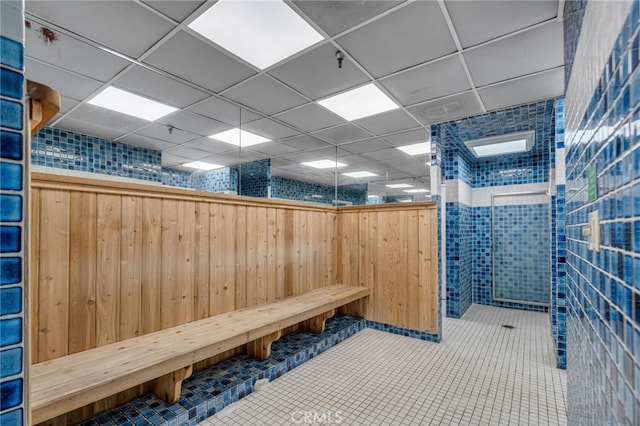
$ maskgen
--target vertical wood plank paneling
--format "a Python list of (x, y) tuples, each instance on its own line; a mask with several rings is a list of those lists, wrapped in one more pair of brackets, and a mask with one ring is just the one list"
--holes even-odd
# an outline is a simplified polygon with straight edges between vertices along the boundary
[(214, 315), (230, 311), (235, 308), (237, 266), (236, 265), (236, 240), (235, 236), (236, 228), (236, 206), (212, 204), (210, 208), (210, 227), (211, 231), (210, 246), (210, 254), (212, 261), (210, 297), (210, 314)]
[(195, 256), (195, 203), (191, 201), (181, 201), (178, 207), (178, 239), (176, 243), (178, 248), (177, 280), (177, 324), (183, 324), (193, 320), (194, 278), (194, 266), (193, 259)]
[(28, 294), (30, 338), (29, 344), (30, 360), (31, 363), (37, 363), (39, 355), (39, 304), (40, 260), (40, 230), (41, 190), (33, 187), (30, 194), (30, 214), (29, 223), (30, 227), (29, 232), (30, 237), (29, 252), (30, 269), (29, 270), (29, 290)]
[(210, 204), (205, 202), (200, 202), (196, 204), (195, 217), (195, 243), (194, 247), (195, 251), (194, 260), (194, 320), (206, 318), (210, 316), (209, 303), (210, 270), (210, 227), (209, 210)]
[(143, 279), (142, 284), (141, 304), (142, 328), (143, 334), (159, 330), (161, 326), (161, 313), (160, 292), (162, 272), (161, 268), (162, 262), (162, 203), (160, 199), (152, 198), (142, 198), (142, 259), (141, 266)]
[(115, 342), (119, 340), (119, 309), (120, 271), (121, 212), (121, 197), (116, 195), (97, 194), (97, 257), (96, 280), (96, 346)]
[(39, 284), (39, 339), (38, 360), (43, 361), (66, 355), (68, 351), (68, 330), (70, 325), (68, 316), (69, 268), (69, 201), (70, 195), (68, 191), (46, 191), (41, 194), (41, 198), (39, 268), (40, 279)]
[(140, 336), (142, 328), (141, 324), (142, 284), (142, 203), (141, 197), (126, 196), (122, 197), (121, 214), (122, 221), (120, 269), (120, 315), (119, 336), (120, 340)]
[(431, 237), (429, 229), (431, 225), (428, 211), (420, 211), (419, 218), (421, 225), (419, 228), (419, 277), (420, 283), (419, 302), (420, 306), (419, 325), (421, 329), (428, 329), (432, 326), (429, 306), (431, 304), (429, 288), (431, 284), (429, 269), (430, 265), (430, 239)]
[(419, 214), (417, 210), (412, 210), (408, 212), (408, 219), (406, 228), (407, 236), (407, 276), (406, 297), (405, 322), (409, 328), (420, 329), (419, 318), (419, 287), (420, 283), (419, 278), (419, 256), (418, 234), (417, 230), (419, 225)]
[(295, 225), (294, 210), (286, 210), (284, 215), (285, 249), (285, 258), (284, 265), (285, 263), (284, 297), (289, 296), (294, 294), (293, 279), (294, 281), (295, 271), (296, 249), (294, 246), (294, 227)]
[(256, 274), (256, 303), (265, 303), (267, 300), (267, 243), (267, 212), (265, 208), (261, 207), (256, 207), (256, 219), (254, 223), (257, 224), (256, 235), (256, 264), (255, 268)]
[(285, 209), (276, 209), (276, 236), (277, 240), (276, 247), (277, 264), (276, 277), (276, 298), (280, 298), (285, 297), (285, 285), (286, 275), (285, 271), (287, 263), (287, 242), (286, 240), (287, 234), (285, 213)]
[[(259, 229), (260, 225), (258, 222), (257, 207), (246, 207), (246, 232), (245, 236), (246, 244), (246, 263), (244, 281), (246, 284), (246, 306), (251, 306), (257, 304), (258, 280), (257, 272), (258, 262), (257, 258), (258, 254), (258, 247)], [(241, 233), (240, 238), (243, 238)]]
[(236, 270), (235, 303), (233, 309), (239, 309), (247, 306), (247, 294), (248, 292), (246, 283), (247, 257), (247, 207), (243, 206), (235, 206), (236, 222), (236, 229), (233, 237), (236, 241), (235, 260)]
[(266, 291), (266, 301), (272, 301), (277, 299), (279, 261), (278, 260), (278, 227), (277, 223), (278, 209), (272, 208), (266, 210), (266, 245), (264, 254), (266, 271), (265, 270), (266, 281), (265, 285)]
[(69, 256), (69, 317), (73, 322), (69, 329), (69, 353), (74, 353), (96, 347), (96, 282), (97, 242), (97, 197), (95, 193), (77, 192), (70, 192), (70, 217)]
[(178, 325), (178, 285), (177, 281), (178, 267), (178, 240), (179, 236), (178, 221), (178, 201), (164, 199), (162, 202), (162, 241), (161, 250), (162, 254), (160, 290), (160, 303), (161, 309), (160, 324), (162, 329)]

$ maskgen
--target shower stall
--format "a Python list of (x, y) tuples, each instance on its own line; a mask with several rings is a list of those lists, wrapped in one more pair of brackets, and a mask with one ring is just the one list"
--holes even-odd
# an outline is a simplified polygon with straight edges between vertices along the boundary
[(543, 306), (548, 306), (550, 299), (550, 263), (551, 259), (550, 198), (546, 191), (492, 194), (491, 205), (492, 245), (492, 288), (493, 300)]

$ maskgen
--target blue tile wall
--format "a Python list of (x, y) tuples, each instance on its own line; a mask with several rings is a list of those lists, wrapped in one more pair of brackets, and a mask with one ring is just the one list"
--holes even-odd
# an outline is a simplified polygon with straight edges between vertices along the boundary
[[(327, 204), (332, 204), (335, 197), (335, 188), (332, 186), (315, 184), (286, 178), (278, 176), (271, 176), (271, 193), (273, 198), (277, 198), (293, 200), (313, 202)], [(338, 186), (338, 199), (351, 202), (354, 205), (364, 205), (367, 201), (367, 184), (354, 184), (348, 185)]]
[[(23, 335), (25, 312), (25, 305), (23, 265), (25, 254), (24, 245), (25, 209), (27, 203), (24, 149), (26, 134), (24, 115), (24, 32), (20, 25), (12, 28), (0, 27), (0, 293), (0, 424), (10, 426), (27, 424), (27, 404), (25, 378), (26, 361), (22, 355), (25, 351), (26, 343)], [(19, 1), (1, 1), (0, 6), (0, 15), (14, 17), (21, 22), (24, 20), (24, 3)]]
[(472, 303), (472, 242), (473, 208), (462, 203), (446, 203), (446, 226), (448, 231), (446, 237), (446, 270), (447, 277), (446, 300), (446, 317), (457, 318), (462, 317)]
[(201, 191), (217, 193), (224, 193), (230, 191), (232, 186), (231, 181), (231, 173), (229, 167), (207, 171), (199, 171), (191, 173), (188, 177), (186, 187)]
[[(640, 4), (635, 0), (611, 52), (594, 92), (579, 123), (565, 132), (567, 182), (566, 187), (566, 257), (568, 408), (569, 424), (640, 424), (640, 246), (637, 234), (640, 230), (640, 176), (637, 172), (640, 147), (640, 90), (640, 70), (638, 58)], [(600, 251), (589, 250), (581, 229), (587, 224), (588, 214), (596, 210), (600, 213), (603, 242)], [(577, 31), (565, 20), (566, 53), (571, 54), (578, 39), (589, 35), (584, 29)], [(595, 197), (588, 196), (589, 170), (595, 170)], [(570, 81), (582, 77), (574, 66)], [(601, 70), (600, 64), (587, 64)]]
[(80, 134), (55, 128), (45, 127), (32, 137), (31, 161), (34, 165), (123, 177), (153, 182), (161, 182), (161, 152), (145, 148), (132, 146), (108, 140)]
[(568, 87), (568, 85), (573, 66), (573, 62), (577, 47), (587, 2), (587, 0), (572, 0), (565, 2), (563, 26), (564, 32), (564, 60), (565, 82), (565, 87)]
[(270, 159), (266, 159), (244, 163), (233, 167), (236, 171), (239, 177), (239, 195), (250, 196), (254, 197), (267, 198), (269, 193), (269, 187), (271, 184), (271, 174)]
[(550, 251), (551, 225), (549, 212), (550, 204), (528, 204), (522, 205), (494, 206), (493, 217), (493, 223), (495, 227), (493, 238), (495, 249), (494, 287), (496, 299), (506, 299), (527, 302), (548, 304), (550, 299), (550, 264), (551, 260)]
[(192, 173), (184, 171), (167, 168), (161, 168), (161, 178), (160, 180), (163, 186), (169, 186), (183, 188), (189, 188), (189, 178)]

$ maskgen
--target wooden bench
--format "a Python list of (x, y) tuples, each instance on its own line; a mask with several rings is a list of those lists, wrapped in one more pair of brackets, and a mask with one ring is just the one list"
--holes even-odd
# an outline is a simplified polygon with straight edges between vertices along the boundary
[(249, 355), (262, 359), (269, 357), (271, 343), (279, 338), (283, 329), (301, 323), (303, 328), (316, 333), (323, 331), (325, 320), (331, 316), (338, 307), (368, 296), (369, 288), (337, 284), (261, 305), (245, 308), (104, 346), (32, 365), (29, 373), (32, 416), (32, 423), (36, 424), (146, 382), (153, 381), (152, 389), (158, 396), (172, 403), (179, 399), (182, 381), (191, 375), (193, 364), (245, 344)]

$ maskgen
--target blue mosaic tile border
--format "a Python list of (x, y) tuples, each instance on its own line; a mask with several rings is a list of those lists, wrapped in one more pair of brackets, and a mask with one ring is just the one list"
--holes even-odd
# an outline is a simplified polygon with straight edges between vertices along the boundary
[(99, 138), (75, 133), (56, 128), (45, 127), (32, 137), (31, 154), (31, 163), (34, 165), (123, 177), (153, 182), (161, 182), (161, 152), (145, 148), (128, 145)]
[[(638, 128), (640, 117), (640, 3), (634, 1), (593, 92), (584, 114), (576, 129), (567, 129), (565, 136), (567, 180), (566, 187), (566, 250), (567, 340), (568, 414), (573, 424), (640, 424), (640, 132)], [(599, 251), (589, 250), (586, 237), (582, 235), (582, 228), (587, 225), (589, 212), (599, 211), (603, 240)], [(579, 38), (593, 36), (597, 28), (583, 28), (578, 31), (569, 29), (565, 38), (569, 54)], [(582, 67), (601, 70), (601, 63), (582, 63)], [(595, 191), (589, 192), (589, 174), (595, 177)], [(579, 69), (574, 69), (571, 76), (572, 82), (576, 76)], [(607, 22), (605, 15), (600, 22)]]
[[(24, 79), (24, 33), (12, 33), (12, 28), (0, 28), (0, 249), (0, 425), (20, 425), (28, 423), (27, 388), (25, 381), (25, 372), (27, 367), (25, 325), (26, 304), (24, 266), (26, 253), (25, 234), (27, 204), (27, 162), (24, 157), (26, 138)], [(24, 6), (22, 2), (0, 2), (0, 14), (7, 17), (14, 17), (22, 21), (24, 17)]]
[(438, 334), (429, 333), (424, 331), (406, 328), (378, 322), (369, 320), (365, 320), (366, 327), (381, 331), (387, 332), (393, 334), (414, 338), (421, 340), (428, 341), (437, 343), (441, 340)]

